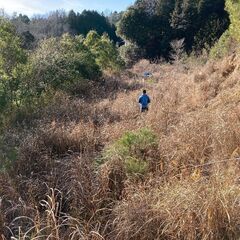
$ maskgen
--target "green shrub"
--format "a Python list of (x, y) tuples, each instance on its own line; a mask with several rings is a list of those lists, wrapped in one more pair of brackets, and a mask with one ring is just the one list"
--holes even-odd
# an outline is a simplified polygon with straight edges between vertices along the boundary
[(147, 171), (149, 166), (148, 162), (140, 160), (136, 158), (131, 157), (127, 157), (129, 158), (126, 158), (125, 163), (126, 170), (128, 174), (132, 175), (137, 174), (144, 175)]
[(211, 50), (210, 53), (210, 57), (213, 58), (220, 58), (226, 55), (229, 51), (231, 47), (231, 41), (232, 43), (231, 35), (228, 29), (222, 36), (219, 40), (214, 46)]
[(20, 80), (18, 77), (18, 70), (20, 65), (26, 63), (26, 55), (25, 51), (21, 47), (21, 42), (12, 24), (7, 20), (0, 17), (0, 116), (1, 118), (4, 112), (5, 115), (6, 110), (11, 110), (17, 103), (18, 88), (19, 86)]
[(157, 150), (157, 138), (153, 131), (147, 128), (144, 128), (134, 132), (127, 132), (117, 141), (112, 145), (105, 150), (103, 154), (102, 160), (103, 162), (118, 159), (124, 162), (125, 169), (127, 173), (131, 175), (134, 174), (143, 174), (148, 171), (153, 157), (152, 153)]
[(84, 84), (86, 80), (97, 80), (101, 77), (101, 73), (100, 69), (95, 60), (94, 56), (83, 43), (83, 39), (81, 36), (73, 37), (67, 34), (66, 34), (61, 37), (60, 42), (57, 38), (52, 38), (42, 41), (36, 51), (31, 55), (29, 63), (31, 71), (30, 74), (30, 78), (32, 79), (32, 83), (33, 87), (37, 90), (44, 86), (44, 88), (49, 87), (56, 89), (68, 90), (73, 85), (79, 84), (83, 83)]

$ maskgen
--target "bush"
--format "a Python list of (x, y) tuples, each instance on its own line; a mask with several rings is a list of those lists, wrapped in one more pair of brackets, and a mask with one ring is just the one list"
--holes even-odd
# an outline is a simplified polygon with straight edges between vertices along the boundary
[(135, 132), (129, 132), (125, 133), (122, 137), (111, 146), (104, 151), (103, 156), (103, 160), (114, 160), (118, 159), (122, 161), (124, 165), (126, 171), (129, 175), (142, 174), (146, 173), (150, 168), (154, 160), (153, 152), (154, 154), (157, 150), (157, 138), (155, 134), (151, 130), (147, 128), (143, 128)]
[(231, 39), (230, 32), (227, 30), (222, 36), (220, 39), (214, 46), (211, 50), (210, 55), (210, 57), (215, 58), (220, 58), (227, 54), (229, 52)]
[(80, 36), (76, 37), (72, 37), (66, 34), (59, 40), (55, 38), (52, 38), (42, 41), (36, 51), (31, 55), (29, 65), (30, 65), (31, 73), (32, 83), (36, 90), (41, 88), (45, 89), (51, 87), (55, 89), (59, 89), (68, 90), (73, 85), (84, 83), (88, 79), (94, 80), (98, 80), (101, 76), (101, 72), (96, 62), (94, 57), (91, 53), (83, 44), (83, 40)]
[(12, 111), (18, 104), (18, 88), (20, 83), (20, 79), (18, 78), (18, 74), (19, 66), (25, 63), (26, 59), (26, 54), (21, 47), (21, 42), (15, 31), (14, 27), (12, 26), (10, 22), (0, 17), (0, 81), (0, 109), (1, 113), (0, 118), (5, 114), (7, 115), (5, 111), (7, 110)]

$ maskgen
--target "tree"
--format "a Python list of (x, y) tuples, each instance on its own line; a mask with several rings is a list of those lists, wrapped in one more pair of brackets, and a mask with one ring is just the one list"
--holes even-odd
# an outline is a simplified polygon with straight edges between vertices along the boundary
[(77, 17), (76, 13), (72, 10), (71, 10), (68, 15), (67, 19), (68, 25), (69, 23), (70, 29), (71, 29), (73, 33), (77, 33)]
[(116, 26), (117, 24), (120, 20), (123, 14), (123, 11), (119, 12), (115, 11), (111, 13), (107, 16), (107, 18), (110, 24)]
[(23, 47), (27, 49), (31, 49), (37, 46), (37, 42), (45, 38), (56, 37), (60, 37), (65, 33), (70, 31), (69, 26), (67, 22), (67, 16), (64, 10), (58, 10), (57, 11), (51, 12), (45, 16), (35, 16), (30, 19), (27, 15), (17, 14), (13, 15), (11, 19), (12, 24), (14, 25), (18, 34), (21, 38), (23, 42)]
[(172, 50), (170, 54), (171, 59), (176, 63), (179, 63), (183, 57), (185, 51), (184, 47), (184, 43), (185, 39), (181, 39), (179, 40), (174, 40), (170, 43)]
[[(227, 28), (229, 23), (227, 14), (224, 8), (224, 0), (218, 0), (214, 1), (206, 0), (198, 0), (194, 1), (188, 0), (137, 0), (134, 5), (127, 10), (123, 15), (118, 25), (118, 32), (121, 37), (143, 49), (147, 58), (152, 59), (163, 57), (169, 60), (171, 48), (170, 42), (175, 39), (185, 39), (185, 49), (189, 54), (193, 49), (198, 50), (203, 48), (207, 45), (212, 46), (215, 42)], [(202, 41), (201, 35), (206, 32)], [(215, 30), (211, 33), (212, 29)]]
[(127, 67), (130, 67), (134, 65), (139, 60), (145, 56), (145, 54), (142, 49), (139, 48), (136, 44), (130, 43), (126, 43), (126, 44), (120, 47), (119, 49), (120, 55), (124, 60), (126, 64)]
[(73, 10), (69, 12), (68, 17), (68, 22), (70, 26), (72, 32), (76, 34), (81, 34), (85, 36), (87, 35), (89, 31), (94, 30), (100, 35), (102, 35), (106, 32), (112, 41), (113, 40), (116, 44), (116, 42), (121, 41), (119, 37), (117, 37), (115, 32), (116, 30), (115, 26), (109, 23), (108, 19), (105, 16), (101, 15), (96, 11), (90, 11), (84, 10), (81, 14), (79, 13), (76, 14)]
[[(163, 56), (168, 59), (168, 54), (170, 50), (170, 41), (172, 33), (171, 27), (169, 21), (170, 17), (171, 1), (164, 1), (164, 3), (156, 5), (156, 10), (151, 12), (151, 7), (147, 1), (137, 1), (135, 6), (131, 7), (123, 16), (118, 26), (118, 34), (126, 40), (135, 44), (141, 48), (146, 54), (147, 58), (153, 59), (159, 56)], [(166, 7), (166, 11), (163, 11), (164, 6)]]
[(30, 20), (28, 16), (26, 15), (19, 14), (19, 16), (18, 17), (20, 21), (26, 24), (29, 24), (30, 22)]
[(18, 35), (20, 38), (22, 43), (22, 47), (25, 49), (32, 49), (34, 45), (35, 39), (35, 38), (33, 35), (30, 31), (30, 26), (31, 20), (27, 17), (29, 16), (25, 15), (19, 14), (20, 15), (14, 14), (11, 19), (11, 22), (14, 26)]
[(175, 6), (175, 7), (171, 15), (171, 26), (173, 30), (173, 34), (177, 39), (184, 38), (185, 40), (185, 46), (186, 50), (191, 50), (194, 41), (194, 37), (197, 31), (198, 27), (198, 22), (196, 18), (198, 15), (195, 1), (185, 0), (177, 0)]
[(67, 15), (65, 11), (63, 10), (58, 10), (48, 14), (46, 18), (46, 16), (35, 16), (30, 22), (28, 30), (33, 34), (36, 39), (40, 40), (45, 38), (56, 37), (60, 37), (65, 33), (69, 32), (69, 25), (67, 19)]
[[(102, 35), (106, 32), (110, 38), (115, 43), (119, 43), (123, 40), (116, 35), (116, 26), (110, 23), (107, 17), (100, 14), (96, 11), (86, 11), (86, 10), (81, 13), (75, 13), (72, 9), (68, 14), (63, 10), (58, 10), (49, 13), (45, 16), (37, 15), (29, 19), (28, 16), (20, 14), (19, 15), (15, 14), (11, 19), (11, 21), (15, 27), (20, 37), (24, 40), (26, 40), (26, 44), (22, 45), (28, 49), (30, 49), (37, 46), (37, 42), (45, 38), (57, 37), (61, 37), (65, 33), (69, 33), (74, 36), (75, 35), (82, 35), (86, 36), (89, 31), (93, 30), (97, 31), (98, 34)], [(34, 38), (34, 42), (29, 41)], [(31, 44), (28, 46), (27, 44)]]
[(68, 34), (64, 34), (60, 39), (55, 38), (51, 38), (41, 41), (38, 48), (34, 52), (31, 56), (29, 63), (31, 71), (29, 78), (31, 78), (31, 84), (30, 88), (36, 90), (41, 89), (41, 86), (45, 86), (45, 88), (61, 89), (68, 91), (74, 85), (78, 84), (80, 85), (85, 82), (89, 80), (97, 80), (101, 77), (101, 72), (97, 64), (93, 55), (89, 49), (83, 44), (84, 39), (80, 36), (73, 37)]
[(10, 105), (16, 105), (18, 100), (17, 98), (18, 90), (19, 83), (18, 72), (20, 65), (25, 63), (27, 58), (25, 53), (21, 46), (21, 42), (12, 24), (8, 21), (0, 17), (0, 107), (1, 113), (5, 109)]
[(214, 1), (206, 0), (200, 0), (198, 6), (198, 27), (194, 35), (194, 49), (201, 50), (199, 49), (206, 48), (210, 48), (216, 43), (223, 33), (227, 30), (230, 23), (228, 14), (225, 10), (225, 0), (218, 0)]
[(102, 70), (114, 71), (119, 71), (123, 65), (124, 64), (122, 59), (121, 58), (117, 49), (111, 41), (107, 34), (103, 34), (102, 36), (98, 35), (96, 31), (90, 31), (87, 35), (84, 44), (89, 48), (92, 53), (96, 57), (96, 61)]
[(32, 49), (34, 45), (35, 39), (35, 38), (29, 31), (25, 31), (23, 32), (22, 32), (20, 36), (22, 44), (22, 47), (25, 49)]
[(149, 19), (147, 15), (143, 10), (143, 9), (131, 7), (129, 10), (124, 13), (121, 20), (118, 25), (118, 34), (120, 35), (128, 42), (136, 43), (140, 48), (145, 48), (146, 45), (148, 41), (148, 37), (151, 33), (147, 26), (151, 24), (149, 24)]

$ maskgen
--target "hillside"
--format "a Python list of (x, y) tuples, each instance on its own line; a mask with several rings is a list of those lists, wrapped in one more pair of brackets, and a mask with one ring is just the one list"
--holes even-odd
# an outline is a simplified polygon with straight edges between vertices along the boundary
[[(14, 165), (6, 166), (7, 170), (0, 175), (0, 209), (0, 234), (3, 239), (42, 239), (114, 239), (118, 240), (187, 239), (238, 239), (240, 235), (239, 229), (240, 193), (239, 183), (240, 125), (240, 84), (239, 80), (240, 68), (240, 56), (235, 54), (218, 61), (203, 63), (191, 61), (186, 64), (150, 64), (145, 60), (138, 63), (129, 71), (125, 71), (118, 77), (108, 79), (105, 84), (92, 92), (90, 97), (84, 99), (71, 97), (59, 90), (49, 104), (34, 115), (26, 115), (13, 127), (6, 130), (1, 140), (1, 148), (6, 158), (14, 161)], [(150, 111), (140, 115), (137, 100), (143, 88), (147, 89), (152, 99)], [(143, 81), (142, 73), (146, 70), (152, 72), (154, 76)]]

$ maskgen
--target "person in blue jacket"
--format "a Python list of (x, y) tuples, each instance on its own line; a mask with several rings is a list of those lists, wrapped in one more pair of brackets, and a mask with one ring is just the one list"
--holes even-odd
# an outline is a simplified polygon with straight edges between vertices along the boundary
[(148, 111), (148, 106), (150, 102), (151, 104), (151, 101), (148, 95), (147, 94), (146, 90), (143, 90), (143, 94), (139, 97), (139, 103), (141, 108), (141, 112), (145, 112)]

